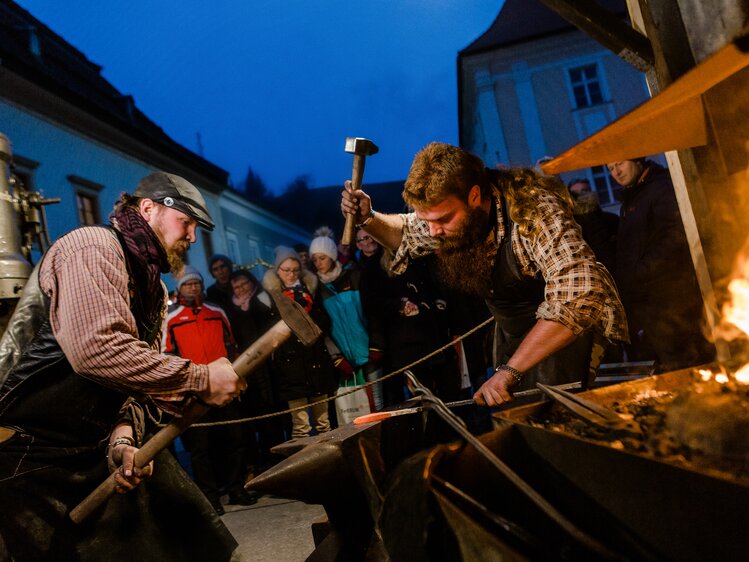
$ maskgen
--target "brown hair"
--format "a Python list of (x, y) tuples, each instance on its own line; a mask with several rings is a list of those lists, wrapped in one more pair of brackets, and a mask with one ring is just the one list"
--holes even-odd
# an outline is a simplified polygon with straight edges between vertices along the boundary
[(571, 210), (573, 203), (571, 195), (562, 181), (556, 177), (541, 174), (530, 168), (519, 168), (500, 168), (491, 171), (492, 179), (507, 200), (510, 218), (518, 225), (520, 236), (528, 237), (540, 218), (537, 203), (539, 194), (544, 191), (555, 196), (567, 210)]
[(485, 165), (478, 157), (458, 147), (443, 143), (432, 142), (416, 154), (404, 187), (403, 199), (411, 207), (421, 207), (434, 205), (439, 203), (449, 196), (454, 196), (466, 202), (470, 191), (474, 184), (480, 186), (482, 197), (490, 194)]

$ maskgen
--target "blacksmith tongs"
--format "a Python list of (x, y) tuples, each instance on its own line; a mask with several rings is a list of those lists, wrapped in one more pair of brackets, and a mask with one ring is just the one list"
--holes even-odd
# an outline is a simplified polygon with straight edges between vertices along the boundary
[(642, 437), (642, 430), (639, 424), (633, 419), (626, 419), (619, 414), (605, 407), (566, 391), (555, 387), (537, 383), (537, 387), (554, 401), (565, 407), (572, 413), (584, 421), (604, 430), (624, 433), (634, 436)]

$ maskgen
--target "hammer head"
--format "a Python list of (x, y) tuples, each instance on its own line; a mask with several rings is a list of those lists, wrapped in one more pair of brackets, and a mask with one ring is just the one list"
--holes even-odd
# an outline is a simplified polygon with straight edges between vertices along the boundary
[(357, 137), (346, 137), (345, 152), (361, 155), (368, 156), (376, 154), (378, 151), (378, 147), (371, 140)]
[(273, 291), (268, 291), (272, 298), (278, 310), (282, 320), (285, 322), (295, 336), (306, 346), (310, 346), (319, 338), (322, 333), (320, 329), (304, 310), (301, 305), (279, 292)]

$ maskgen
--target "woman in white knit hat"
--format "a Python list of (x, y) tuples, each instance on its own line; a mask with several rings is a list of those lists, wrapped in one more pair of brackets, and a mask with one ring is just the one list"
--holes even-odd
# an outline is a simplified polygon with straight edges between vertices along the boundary
[[(366, 318), (363, 313), (359, 291), (360, 281), (360, 272), (353, 261), (343, 266), (338, 259), (337, 246), (331, 230), (327, 227), (321, 227), (315, 233), (315, 237), (310, 246), (310, 254), (321, 282), (320, 293), (323, 305), (331, 320), (331, 337), (340, 352), (333, 360), (342, 378), (349, 380), (357, 374), (365, 376), (378, 372), (378, 364), (382, 354), (379, 350), (370, 347)], [(375, 387), (372, 406), (374, 410), (382, 406), (379, 389)]]

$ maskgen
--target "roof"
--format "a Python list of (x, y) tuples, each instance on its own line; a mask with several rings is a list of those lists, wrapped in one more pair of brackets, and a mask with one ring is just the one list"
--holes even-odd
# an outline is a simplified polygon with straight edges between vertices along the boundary
[[(101, 66), (88, 60), (86, 56), (17, 4), (9, 0), (0, 0), (0, 65), (28, 81), (60, 98), (113, 127), (137, 141), (170, 157), (225, 187), (228, 182), (228, 173), (176, 142), (136, 107), (133, 98), (120, 92), (101, 76)], [(44, 113), (45, 107), (33, 107), (36, 111)]]
[[(488, 30), (467, 47), (459, 52), (460, 56), (471, 55), (509, 45), (529, 41), (561, 32), (578, 29), (544, 4), (541, 0), (506, 0), (500, 12)], [(598, 3), (604, 8), (616, 14), (626, 14), (626, 5), (624, 0), (603, 0)]]

